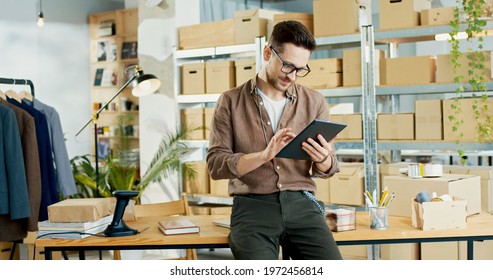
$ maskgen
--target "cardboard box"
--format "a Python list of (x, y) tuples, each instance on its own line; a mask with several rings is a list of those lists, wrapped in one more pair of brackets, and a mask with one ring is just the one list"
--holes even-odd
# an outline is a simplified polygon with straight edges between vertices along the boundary
[(412, 28), (420, 25), (419, 18), (420, 17), (419, 12), (426, 9), (431, 9), (431, 1), (427, 0), (380, 0), (380, 30)]
[(364, 198), (364, 165), (361, 163), (340, 163), (340, 172), (336, 174), (329, 179), (329, 196), (331, 205), (332, 204), (361, 206), (365, 205)]
[[(455, 109), (452, 109), (452, 105), (456, 105), (455, 100), (443, 100), (443, 126), (444, 140), (450, 142), (459, 140), (463, 142), (475, 142), (480, 134), (478, 134), (477, 126), (478, 122), (483, 123), (485, 122), (487, 116), (493, 117), (493, 111), (490, 109), (493, 108), (493, 98), (489, 98), (484, 101), (479, 98), (476, 99), (472, 98), (466, 98), (464, 99), (459, 99), (459, 106), (461, 110), (460, 115), (456, 117), (463, 120), (463, 124), (458, 126), (456, 131), (453, 130), (454, 124), (451, 120), (450, 122), (449, 116), (456, 116)], [(476, 104), (480, 109), (480, 115), (478, 120), (475, 119), (473, 109)], [(488, 111), (483, 110), (484, 105), (487, 105)], [(463, 133), (463, 138), (459, 137), (460, 133)], [(489, 136), (493, 138), (493, 131)]]
[(419, 247), (419, 243), (412, 243), (408, 244), (407, 243), (403, 244), (380, 244), (380, 258), (383, 260), (420, 260)]
[(188, 162), (192, 169), (196, 171), (195, 177), (192, 179), (188, 179), (182, 171), (183, 177), (183, 188), (186, 193), (201, 194), (206, 194), (210, 193), (209, 180), (209, 176), (206, 161), (197, 161), (193, 162)]
[(325, 0), (315, 0), (313, 3), (314, 37), (321, 37), (345, 34), (351, 34), (359, 32), (359, 3), (355, 1)]
[(329, 204), (330, 199), (329, 194), (329, 179), (316, 178), (312, 178), (315, 183), (317, 188), (316, 191), (315, 195), (316, 199), (322, 201), (326, 204)]
[(382, 113), (377, 115), (377, 136), (378, 140), (414, 140), (414, 113), (404, 113), (392, 114)]
[(206, 79), (206, 93), (222, 93), (236, 86), (235, 77), (235, 72), (234, 61), (208, 61), (205, 63)]
[(442, 108), (442, 100), (415, 100), (415, 136), (416, 140), (442, 140), (443, 136), (442, 115), (443, 117)]
[(296, 83), (315, 89), (331, 88), (339, 86), (342, 86), (342, 59), (336, 58), (325, 58), (321, 59), (309, 60), (308, 64), (311, 70), (310, 74), (304, 77), (297, 78)]
[(204, 140), (204, 112), (203, 108), (188, 108), (180, 110), (181, 122), (181, 126), (188, 128), (187, 140)]
[(113, 213), (114, 207), (114, 203), (112, 203), (112, 198), (83, 198), (81, 199), (67, 199), (48, 206), (48, 220), (51, 222), (87, 222), (96, 221), (104, 217)]
[(443, 167), (443, 172), (447, 174), (463, 174), (480, 176), (481, 180), (481, 210), (489, 212), (493, 212), (493, 167), (489, 166), (459, 166), (447, 165)]
[(179, 44), (179, 49), (191, 49), (212, 47), (234, 45), (235, 43), (235, 25), (233, 19), (228, 19), (224, 20), (180, 27), (178, 28)]
[(356, 229), (356, 222), (355, 224), (356, 216), (355, 207), (344, 206), (340, 206), (336, 208), (332, 208), (326, 207), (325, 211), (325, 215), (327, 222), (328, 220), (329, 228), (334, 232), (338, 232), (354, 230)]
[[(472, 77), (469, 73), (469, 67), (468, 65), (470, 61), (469, 56), (473, 55), (473, 53), (463, 53), (459, 61), (462, 66), (458, 69), (454, 69), (451, 60), (451, 55), (447, 54), (437, 55), (437, 77), (436, 79), (437, 83), (453, 83), (456, 76), (463, 76), (464, 81), (468, 81)], [(483, 56), (485, 60), (483, 64), (485, 70), (476, 70), (474, 75), (479, 75), (485, 81), (492, 81), (492, 75), (491, 66), (492, 62), (491, 57), (491, 51), (483, 51)]]
[(420, 12), (420, 23), (422, 26), (435, 25), (449, 25), (452, 20), (453, 22), (454, 18), (454, 7), (441, 7), (443, 8), (439, 8), (425, 9)]
[(312, 34), (314, 33), (313, 28), (313, 14), (303, 13), (285, 13), (283, 14), (275, 14), (273, 20), (274, 18), (274, 25), (282, 21), (286, 21), (291, 20), (297, 21), (303, 24)]
[(454, 201), (428, 202), (418, 203), (413, 197), (412, 202), (412, 225), (417, 228), (425, 231), (429, 230), (452, 229), (461, 229), (467, 227), (466, 221), (467, 215), (467, 201), (458, 198), (454, 198)]
[(356, 114), (331, 114), (331, 121), (341, 123), (347, 124), (347, 127), (336, 136), (336, 140), (359, 140), (363, 139), (363, 130), (362, 113)]
[(393, 201), (389, 206), (389, 215), (411, 217), (411, 201), (419, 192), (424, 191), (431, 193), (435, 192), (438, 194), (447, 194), (461, 198), (467, 201), (467, 216), (481, 212), (481, 200), (480, 177), (471, 175), (449, 174), (444, 174), (442, 177), (434, 178), (411, 179), (406, 176), (385, 176), (383, 179), (383, 185), (388, 187), (390, 193), (395, 192), (395, 197)]
[(205, 63), (193, 63), (191, 64), (186, 64), (182, 65), (181, 70), (181, 94), (185, 95), (188, 94), (205, 94)]
[(210, 179), (210, 193), (214, 195), (227, 196), (229, 196), (228, 187), (229, 183), (229, 179), (225, 179), (217, 180)]
[(209, 140), (210, 138), (210, 127), (211, 127), (214, 116), (215, 108), (204, 108), (204, 139)]
[(454, 241), (450, 242), (439, 242), (421, 243), (421, 260), (459, 260), (459, 242)]
[(242, 59), (240, 60), (236, 60), (235, 63), (236, 86), (239, 86), (251, 79), (255, 77), (257, 73), (256, 68), (256, 64), (255, 59)]
[(418, 85), (431, 83), (435, 81), (436, 59), (430, 56), (411, 56), (407, 57), (387, 58), (380, 61), (380, 80), (382, 85)]
[(234, 18), (235, 40), (235, 44), (251, 44), (255, 42), (255, 38), (259, 36), (263, 36), (267, 38), (272, 31), (273, 23), (273, 18), (275, 14), (279, 14), (280, 12), (263, 9), (254, 9), (252, 10), (242, 10), (234, 12)]
[[(362, 73), (361, 72), (361, 49), (352, 49), (350, 50), (343, 50), (343, 59), (342, 57), (343, 65), (343, 86), (360, 86), (361, 84)], [(374, 61), (374, 71), (375, 85), (380, 85), (380, 60), (383, 60), (385, 57), (385, 52), (376, 48), (374, 51)]]
[(330, 112), (331, 116), (333, 114), (353, 114), (354, 112), (354, 103), (336, 103), (338, 104), (330, 103), (332, 104), (329, 104)]

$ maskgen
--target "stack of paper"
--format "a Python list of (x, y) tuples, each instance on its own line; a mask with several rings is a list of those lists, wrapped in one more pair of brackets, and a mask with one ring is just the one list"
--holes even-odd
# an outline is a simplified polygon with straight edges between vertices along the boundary
[(52, 238), (75, 239), (80, 239), (95, 235), (105, 230), (106, 228), (111, 222), (113, 218), (113, 215), (108, 215), (98, 220), (90, 222), (49, 222), (48, 220), (44, 221), (38, 223), (39, 230), (37, 233), (37, 238)]

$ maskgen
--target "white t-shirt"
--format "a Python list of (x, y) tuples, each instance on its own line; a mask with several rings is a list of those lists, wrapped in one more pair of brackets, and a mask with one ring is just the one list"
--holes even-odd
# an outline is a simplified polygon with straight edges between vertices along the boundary
[(276, 101), (272, 100), (265, 95), (262, 91), (257, 88), (258, 95), (259, 94), (262, 98), (263, 102), (269, 117), (274, 133), (277, 131), (278, 125), (286, 104), (287, 102), (287, 97), (282, 100)]

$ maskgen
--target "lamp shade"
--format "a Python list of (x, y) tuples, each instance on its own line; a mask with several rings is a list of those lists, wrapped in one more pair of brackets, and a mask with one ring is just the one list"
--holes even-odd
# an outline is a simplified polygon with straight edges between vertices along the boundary
[(132, 83), (132, 93), (134, 96), (141, 97), (152, 93), (156, 91), (161, 85), (161, 83), (159, 79), (155, 76), (151, 74), (141, 74), (143, 75), (138, 75)]

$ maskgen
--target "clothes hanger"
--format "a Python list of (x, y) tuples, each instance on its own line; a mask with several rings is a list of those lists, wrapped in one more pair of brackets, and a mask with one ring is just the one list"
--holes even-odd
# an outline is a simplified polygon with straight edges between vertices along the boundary
[[(11, 89), (10, 89), (5, 92), (5, 94), (6, 96), (14, 99), (19, 102), (22, 102), (22, 100), (18, 93), (14, 91)], [(15, 79), (13, 84), (14, 86), (15, 84)]]
[[(33, 102), (33, 98), (34, 100), (32, 93), (29, 92), (25, 90), (23, 90), (19, 93), (19, 97), (20, 95), (21, 99), (25, 99), (29, 101)], [(29, 85), (28, 84), (27, 80), (23, 80), (25, 81), (25, 85)]]
[(0, 98), (4, 100), (8, 99), (7, 98), (4, 92), (0, 90)]

